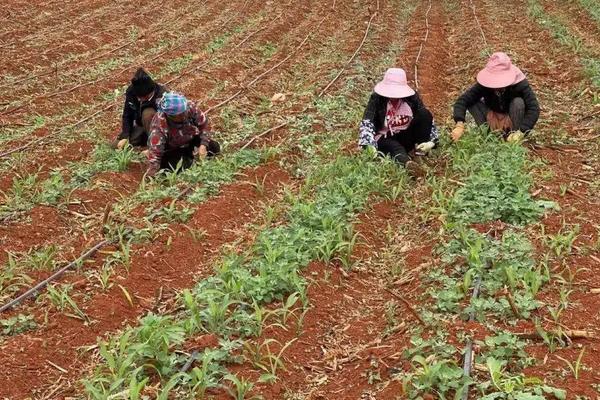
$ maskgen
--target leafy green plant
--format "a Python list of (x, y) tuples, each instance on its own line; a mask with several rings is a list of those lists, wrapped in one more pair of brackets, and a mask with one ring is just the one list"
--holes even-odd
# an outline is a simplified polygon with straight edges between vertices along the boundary
[(103, 291), (106, 291), (112, 287), (112, 283), (110, 282), (110, 278), (111, 278), (114, 271), (113, 270), (110, 266), (111, 265), (105, 265), (97, 272), (96, 277)]
[(187, 225), (183, 225), (190, 233), (190, 234), (194, 241), (199, 242), (203, 240), (208, 234), (206, 230), (201, 228), (193, 228)]
[(424, 394), (434, 395), (438, 398), (443, 399), (450, 398), (453, 393), (461, 392), (467, 383), (462, 370), (456, 363), (448, 359), (438, 360), (434, 357), (430, 357), (426, 358), (420, 355), (415, 355), (412, 360), (413, 371), (403, 381), (404, 392), (408, 393), (410, 399), (422, 398)]
[(501, 399), (512, 400), (528, 399), (535, 400), (543, 400), (547, 398), (546, 395), (551, 395), (560, 400), (566, 399), (566, 391), (545, 385), (541, 379), (533, 377), (526, 377), (523, 375), (509, 375), (505, 374), (504, 369), (506, 362), (498, 360), (490, 356), (486, 361), (486, 365), (490, 374), (491, 382), (487, 382), (479, 385), (479, 389), (483, 392), (489, 393), (479, 398), (489, 400)]
[(35, 329), (37, 326), (33, 316), (31, 315), (18, 314), (18, 315), (5, 319), (0, 319), (0, 328), (3, 335), (10, 336), (15, 335), (31, 330)]
[(32, 282), (32, 279), (26, 274), (20, 271), (21, 269), (20, 265), (14, 253), (8, 252), (8, 258), (7, 262), (0, 270), (0, 299), (4, 300), (14, 294), (22, 287)]
[(119, 151), (117, 151), (114, 157), (114, 161), (116, 165), (116, 170), (120, 172), (126, 171), (129, 165), (135, 158), (135, 152), (132, 146), (128, 144), (124, 148)]
[[(491, 135), (472, 135), (467, 138), (457, 148), (452, 150), (454, 160), (453, 167), (468, 174), (463, 186), (457, 189), (450, 205), (449, 216), (452, 222), (467, 223), (498, 220), (519, 225), (533, 221), (541, 216), (545, 208), (554, 207), (553, 203), (533, 200), (529, 192), (531, 185), (531, 178), (524, 169), (526, 162), (526, 150), (522, 147), (504, 143)], [(476, 146), (480, 150), (476, 152), (472, 149)]]
[(186, 67), (192, 63), (193, 59), (193, 54), (187, 53), (180, 57), (170, 60), (161, 70), (159, 74), (162, 76), (179, 73)]

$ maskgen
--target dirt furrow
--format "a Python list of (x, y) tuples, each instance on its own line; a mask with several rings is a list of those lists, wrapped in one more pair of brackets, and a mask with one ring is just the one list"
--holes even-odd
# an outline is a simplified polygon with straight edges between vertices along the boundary
[[(119, 83), (128, 78), (135, 69), (141, 65), (154, 64), (158, 67), (164, 67), (169, 61), (180, 56), (197, 52), (199, 47), (196, 41), (205, 44), (212, 40), (211, 36), (222, 24), (226, 24), (241, 8), (225, 9), (216, 3), (204, 6), (194, 12), (188, 12), (183, 18), (178, 14), (187, 10), (174, 10), (171, 16), (173, 20), (168, 20), (168, 16), (155, 27), (144, 33), (135, 46), (124, 48), (122, 55), (114, 58), (112, 53), (101, 57), (92, 64), (86, 58), (65, 69), (61, 66), (60, 71), (40, 78), (25, 82), (23, 89), (10, 90), (0, 97), (0, 102), (10, 104), (0, 113), (6, 124), (15, 123), (22, 123), (26, 125), (31, 115), (40, 115), (49, 120), (71, 109), (77, 110), (80, 105), (100, 100), (99, 97), (110, 93), (121, 86)], [(199, 27), (196, 19), (206, 18), (209, 14), (212, 18), (211, 25)], [(122, 42), (131, 42), (128, 36), (118, 38)], [(11, 148), (12, 140), (4, 145)], [(169, 45), (164, 45), (165, 41), (174, 41)], [(180, 32), (188, 32), (184, 37)]]
[[(88, 141), (77, 140), (73, 143), (73, 138), (68, 137), (67, 140), (55, 140), (60, 146), (65, 147), (61, 150), (52, 149), (46, 144), (42, 146), (32, 146), (23, 152), (24, 156), (10, 165), (14, 172), (21, 174), (26, 174), (43, 166), (44, 171), (82, 158), (94, 147)], [(80, 108), (80, 115), (73, 116), (65, 114), (70, 120), (81, 117), (82, 113), (87, 112), (89, 116), (95, 110), (106, 110), (98, 116), (100, 121), (110, 117), (110, 125), (116, 129), (122, 104), (120, 98), (114, 102), (99, 101), (95, 96), (108, 89), (101, 85), (97, 87), (91, 86), (93, 90), (85, 95), (91, 103)], [(15, 140), (4, 143), (6, 149), (15, 148), (49, 134), (54, 134), (70, 122), (61, 119), (56, 126), (46, 126), (37, 130), (34, 134)], [(115, 77), (109, 88), (119, 87), (121, 82), (126, 82), (130, 77), (129, 68), (119, 71), (119, 77)], [(0, 181), (0, 190), (7, 190), (15, 174), (7, 174)], [(151, 65), (146, 65), (151, 71), (155, 69), (159, 71), (160, 67), (168, 63), (170, 59), (155, 60)], [(16, 171), (15, 167), (33, 157), (37, 158), (37, 166), (29, 165)], [(221, 33), (216, 26), (211, 30), (203, 26), (203, 31), (215, 36)], [(177, 49), (174, 53), (164, 55), (176, 58), (184, 54), (186, 49)], [(82, 102), (82, 98), (74, 93), (67, 94), (73, 101)], [(114, 113), (110, 113), (107, 107), (112, 105), (117, 108)], [(84, 87), (80, 91), (85, 93), (88, 88)], [(195, 63), (192, 63), (187, 69), (192, 69)], [(91, 120), (90, 124), (99, 120)], [(98, 130), (104, 129), (103, 124)], [(84, 130), (83, 126), (78, 130)], [(99, 138), (94, 138), (95, 142)]]
[[(23, 250), (32, 246), (36, 247), (45, 242), (55, 243), (63, 238), (63, 243), (79, 242), (78, 235), (73, 235), (72, 229), (78, 225), (77, 215), (60, 213), (60, 210), (49, 207), (39, 206), (32, 211), (33, 222), (17, 223), (10, 224), (2, 229), (3, 237), (11, 239), (10, 243), (5, 241), (6, 250)], [(79, 199), (85, 202), (82, 206), (68, 207), (73, 211), (85, 214), (90, 214), (89, 208), (101, 213), (105, 205), (113, 202), (113, 192), (116, 188), (123, 196), (133, 192), (137, 187), (144, 170), (140, 168), (134, 168), (122, 174), (102, 174), (93, 181), (98, 182), (104, 181), (108, 183), (115, 183), (104, 190), (96, 189), (91, 193), (85, 190), (79, 190), (69, 196), (72, 201)], [(275, 24), (264, 32), (264, 36), (257, 36), (267, 41), (275, 35), (282, 35), (287, 29), (292, 29), (291, 34), (296, 36), (293, 29), (301, 28), (308, 29), (291, 20), (285, 20), (280, 24)], [(189, 79), (203, 92), (215, 84), (214, 77), (219, 76), (212, 73), (210, 77), (202, 76), (193, 76)], [(231, 68), (241, 68), (233, 59), (231, 64), (226, 63), (219, 66), (217, 70), (221, 70), (224, 77), (232, 74)], [(239, 49), (237, 54), (243, 56), (245, 52), (249, 54), (255, 50), (249, 49)], [(191, 88), (188, 92), (193, 99), (201, 96), (195, 94), (197, 89)], [(61, 222), (45, 229), (48, 219)], [(253, 70), (248, 71), (240, 71), (246, 74), (252, 74)], [(75, 254), (80, 246), (80, 244), (74, 246)], [(278, 76), (279, 71), (274, 71), (274, 77)], [(57, 231), (64, 234), (56, 237)], [(236, 91), (235, 87), (229, 91)], [(30, 233), (36, 233), (33, 237)], [(18, 237), (22, 240), (14, 240)], [(245, 78), (241, 78), (242, 83)]]
[(2, 47), (8, 70), (13, 74), (27, 72), (32, 70), (41, 65), (50, 65), (59, 61), (67, 51), (69, 56), (80, 54), (95, 44), (114, 41), (127, 37), (133, 27), (142, 28), (155, 18), (152, 17), (160, 12), (164, 16), (179, 11), (184, 3), (173, 2), (162, 6), (155, 2), (147, 2), (141, 10), (136, 2), (102, 3), (97, 7), (90, 2), (81, 7), (77, 8), (66, 13), (57, 15), (57, 21), (46, 20), (42, 23), (34, 21), (23, 25), (37, 28), (31, 32), (10, 31), (11, 36)]
[[(117, 285), (104, 294), (95, 297), (85, 305), (85, 312), (93, 320), (89, 325), (60, 313), (54, 314), (48, 326), (30, 335), (22, 335), (2, 345), (0, 359), (4, 366), (0, 375), (0, 396), (18, 399), (37, 393), (60, 378), (76, 378), (85, 362), (89, 362), (89, 354), (78, 354), (78, 347), (93, 344), (97, 337), (116, 329), (152, 308), (157, 289), (162, 287), (165, 296), (179, 289), (190, 286), (200, 271), (210, 271), (212, 255), (218, 252), (219, 247), (237, 238), (235, 231), (253, 220), (256, 216), (253, 210), (263, 198), (249, 183), (235, 183), (223, 189), (220, 196), (197, 207), (192, 218), (187, 224), (188, 228), (205, 230), (206, 234), (201, 244), (196, 243), (187, 230), (182, 226), (175, 229), (170, 246), (166, 246), (169, 235), (164, 235), (147, 247), (145, 252), (139, 252), (133, 257), (129, 274), (117, 281), (136, 299), (134, 305), (130, 305)], [(272, 163), (247, 172), (247, 179), (251, 182), (264, 179), (268, 196), (274, 195), (290, 178)], [(47, 359), (69, 371), (63, 374), (48, 364)]]
[[(598, 315), (588, 312), (597, 306), (597, 295), (590, 294), (589, 289), (597, 286), (600, 282), (596, 279), (599, 253), (594, 244), (599, 240), (598, 228), (600, 221), (597, 199), (592, 190), (593, 182), (598, 173), (598, 142), (586, 140), (598, 127), (598, 121), (589, 118), (595, 112), (590, 94), (581, 93), (587, 79), (571, 50), (558, 44), (551, 35), (534, 21), (519, 25), (519, 29), (512, 29), (510, 22), (527, 14), (527, 4), (519, 1), (507, 1), (502, 6), (490, 0), (473, 0), (487, 38), (494, 49), (507, 51), (525, 72), (532, 83), (542, 106), (542, 112), (536, 136), (551, 145), (533, 146), (532, 156), (541, 158), (547, 165), (544, 169), (546, 179), (539, 178), (536, 193), (542, 198), (548, 198), (557, 202), (562, 209), (542, 219), (543, 231), (534, 233), (543, 253), (538, 255), (541, 260), (549, 250), (547, 244), (548, 236), (563, 233), (578, 226), (580, 230), (575, 243), (576, 250), (562, 261), (550, 259), (550, 266), (556, 274), (550, 284), (540, 295), (540, 300), (549, 305), (557, 303), (564, 288), (558, 279), (573, 273), (572, 286), (578, 289), (571, 293), (567, 308), (560, 317), (561, 328), (597, 330)], [(600, 349), (600, 341), (596, 339), (578, 339), (570, 346), (550, 352), (547, 344), (533, 342), (527, 350), (537, 359), (537, 364), (524, 372), (529, 376), (541, 376), (553, 385), (567, 390), (568, 398), (580, 396), (598, 396), (593, 384), (600, 378), (597, 373), (600, 363), (596, 355)], [(582, 362), (589, 369), (584, 369), (578, 379), (561, 370), (566, 366), (559, 356), (574, 362), (583, 347), (587, 348)], [(542, 309), (534, 316), (553, 327), (546, 310)], [(574, 142), (578, 144), (560, 147), (560, 142)], [(466, 60), (458, 48), (457, 56)], [(491, 28), (489, 21), (494, 21), (495, 29)]]
[[(281, 373), (275, 385), (260, 385), (255, 391), (268, 399), (293, 398), (319, 399), (340, 398), (393, 398), (401, 394), (400, 382), (390, 382), (391, 376), (397, 369), (393, 363), (398, 361), (403, 350), (409, 343), (405, 327), (414, 322), (384, 289), (389, 284), (391, 265), (386, 262), (375, 261), (390, 244), (381, 233), (385, 226), (416, 226), (402, 204), (382, 202), (360, 216), (356, 231), (363, 240), (353, 253), (356, 267), (348, 274), (335, 262), (331, 265), (314, 262), (304, 274), (311, 283), (308, 294), (311, 306), (303, 321), (299, 336), (285, 351), (284, 360), (289, 370)], [(429, 19), (431, 32), (427, 43), (423, 46), (421, 67), (425, 74), (433, 69), (439, 75), (446, 74), (439, 66), (445, 61), (434, 58), (436, 53), (447, 48), (445, 40), (446, 20), (444, 11), (439, 4), (433, 4)], [(406, 26), (390, 18), (398, 13), (398, 5), (393, 2), (381, 2), (383, 19), (376, 22), (381, 32), (368, 41), (377, 43), (372, 51), (360, 57), (371, 59), (381, 56), (391, 44), (387, 35), (390, 25), (403, 32)], [(407, 250), (406, 259), (393, 260), (400, 265), (406, 264), (408, 269), (418, 269), (431, 252), (431, 244), (424, 244), (427, 234), (410, 232), (423, 239), (418, 247)], [(408, 34), (397, 39), (407, 38), (408, 42), (398, 59), (397, 64), (406, 68), (411, 68), (420, 47), (420, 40)], [(435, 75), (427, 78), (424, 74), (421, 85), (426, 101), (435, 99), (437, 104), (448, 102), (447, 98), (435, 83)], [(280, 329), (268, 329), (263, 338), (274, 338), (280, 343), (288, 343), (297, 336), (292, 326), (285, 331)], [(423, 24), (428, 2), (422, 1), (411, 20), (409, 32), (418, 31)], [(245, 377), (256, 378), (260, 375), (249, 366), (234, 368), (235, 372)], [(390, 310), (391, 305), (399, 309)]]
[(576, 1), (544, 0), (539, 0), (545, 10), (549, 15), (558, 17), (560, 21), (566, 25), (571, 32), (581, 39), (583, 43), (591, 53), (595, 53), (596, 56), (600, 56), (600, 26)]
[[(153, 293), (152, 290), (156, 290), (156, 289), (162, 282), (171, 286), (172, 287), (177, 284), (171, 284), (168, 280), (170, 277), (171, 279), (175, 276), (181, 276), (181, 272), (191, 267), (192, 266), (187, 267), (183, 267), (183, 270), (179, 266), (176, 273), (175, 271), (174, 274), (169, 276), (166, 281), (159, 277), (155, 277), (153, 273), (153, 278), (149, 280), (146, 278), (147, 283), (146, 289), (144, 289), (143, 280), (139, 279), (138, 275), (134, 280), (134, 277), (130, 275), (131, 276), (127, 278), (127, 282), (131, 282), (131, 285), (126, 286), (132, 293), (136, 293), (136, 297), (143, 298), (151, 298)], [(196, 255), (189, 261), (194, 263), (194, 273), (198, 273), (198, 268), (203, 269), (208, 272), (207, 266), (202, 267), (202, 265), (198, 266), (198, 261)], [(218, 205), (212, 204), (215, 210), (226, 210), (230, 208), (225, 204), (218, 203)], [(222, 196), (219, 196), (220, 202), (225, 202), (229, 197), (233, 197), (228, 194), (234, 192), (224, 192)], [(185, 285), (189, 285), (189, 279), (186, 280), (186, 277), (183, 277), (179, 284)], [(179, 248), (187, 248), (185, 249), (193, 248), (193, 245), (189, 243), (189, 238), (185, 239), (188, 241), (185, 246)], [(244, 202), (246, 208), (245, 209), (249, 211), (247, 207), (251, 207), (252, 202), (246, 199)], [(215, 224), (219, 224), (219, 222), (223, 219), (220, 214), (218, 217), (215, 217)], [(167, 250), (168, 254), (175, 250), (174, 248), (175, 242), (174, 240), (169, 250)], [(328, 29), (334, 29), (336, 25), (332, 22), (328, 27)], [(106, 318), (110, 318), (115, 319), (115, 316), (108, 313)], [(234, 210), (231, 212), (239, 214), (242, 211), (238, 210)], [(165, 246), (163, 245), (155, 244), (154, 246), (159, 248)], [(122, 306), (128, 307), (126, 301), (124, 301)], [(142, 308), (137, 308), (138, 313), (144, 309)], [(154, 265), (157, 267), (164, 268), (164, 266), (160, 265)], [(116, 325), (112, 328), (119, 326), (119, 322), (115, 322)], [(204, 213), (198, 212), (194, 215), (201, 215)], [(148, 250), (145, 254), (148, 254), (148, 251), (153, 252), (152, 249), (148, 249)], [(145, 266), (141, 266), (140, 269), (146, 268)], [(252, 176), (248, 179), (252, 182)], [(201, 208), (203, 211), (205, 206), (201, 206)], [(209, 234), (209, 238), (214, 235)], [(95, 299), (91, 302), (93, 303), (97, 300)], [(148, 262), (148, 260), (144, 260), (143, 262)], [(86, 313), (89, 308), (86, 307)], [(222, 211), (218, 211), (219, 215)], [(44, 337), (48, 337), (48, 335), (44, 335)], [(26, 339), (20, 339), (28, 341), (30, 341)], [(68, 320), (67, 316), (64, 318)], [(78, 322), (76, 323), (79, 325), (81, 324)], [(69, 352), (75, 350), (68, 350)], [(167, 254), (165, 253), (165, 259)], [(111, 306), (115, 306), (112, 303)], [(61, 340), (60, 338), (55, 340)], [(238, 190), (240, 190), (239, 187), (238, 185)], [(114, 293), (119, 293), (118, 291)], [(90, 340), (90, 337), (87, 338)], [(190, 271), (190, 275), (192, 274)], [(239, 185), (243, 186), (242, 184)], [(145, 270), (148, 271), (148, 269)], [(148, 272), (145, 273), (148, 274)], [(148, 291), (148, 293), (145, 292)], [(96, 315), (96, 313), (93, 314)], [(51, 336), (54, 337), (54, 335)], [(53, 350), (56, 351), (56, 349)]]

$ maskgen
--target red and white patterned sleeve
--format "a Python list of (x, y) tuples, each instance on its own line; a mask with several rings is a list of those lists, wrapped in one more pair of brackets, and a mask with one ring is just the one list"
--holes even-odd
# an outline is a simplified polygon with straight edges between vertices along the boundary
[(195, 103), (190, 103), (190, 112), (192, 117), (195, 122), (196, 120), (196, 125), (199, 129), (200, 135), (200, 145), (208, 146), (209, 142), (209, 135), (207, 134), (208, 128), (208, 119), (205, 113), (198, 108)]
[(161, 162), (166, 148), (167, 136), (167, 123), (164, 115), (157, 113), (152, 121), (148, 143), (148, 164), (147, 175), (152, 176), (156, 174), (160, 169)]

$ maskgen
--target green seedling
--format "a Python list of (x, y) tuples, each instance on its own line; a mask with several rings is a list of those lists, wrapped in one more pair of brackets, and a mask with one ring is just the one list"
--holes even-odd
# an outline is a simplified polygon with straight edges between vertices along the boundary
[(284, 345), (277, 354), (271, 353), (270, 344), (275, 343), (281, 345), (279, 342), (273, 339), (268, 339), (260, 344), (253, 344), (248, 341), (244, 343), (244, 348), (249, 356), (248, 360), (256, 367), (266, 372), (259, 378), (259, 382), (273, 383), (278, 379), (276, 374), (278, 369), (285, 369), (284, 365), (281, 359), (283, 352), (297, 339), (293, 339)]
[(579, 379), (580, 371), (582, 367), (582, 359), (585, 352), (585, 348), (584, 346), (578, 356), (577, 360), (573, 363), (559, 356), (556, 357), (566, 363), (573, 375), (576, 380), (578, 380)]
[(195, 242), (200, 242), (208, 236), (208, 232), (204, 229), (200, 228), (193, 228), (188, 225), (184, 225), (185, 228), (189, 230), (190, 235)]
[[(500, 399), (510, 400), (515, 399), (544, 399), (547, 394), (563, 400), (566, 398), (566, 391), (545, 385), (541, 379), (534, 377), (526, 377), (522, 374), (518, 375), (508, 375), (504, 370), (506, 362), (489, 357), (486, 361), (486, 365), (490, 375), (492, 387), (492, 392), (480, 398), (485, 400)], [(482, 389), (488, 391), (489, 385), (483, 384)]]
[(72, 285), (48, 285), (46, 296), (56, 308), (63, 312), (70, 310), (76, 314), (69, 313), (65, 313), (65, 315), (73, 317), (89, 322), (87, 315), (78, 307), (76, 303), (69, 294), (72, 289)]
[(96, 277), (101, 287), (102, 291), (106, 291), (112, 287), (113, 283), (109, 281), (112, 276), (113, 272), (112, 266), (108, 265), (104, 265), (96, 275)]
[(288, 296), (282, 307), (276, 310), (276, 312), (281, 318), (282, 326), (286, 326), (290, 317), (296, 315), (296, 312), (302, 307), (295, 307), (300, 299), (301, 295), (299, 292), (294, 292)]
[(129, 391), (128, 395), (130, 400), (142, 400), (141, 394), (147, 383), (149, 379), (148, 377), (144, 378), (140, 381), (138, 381), (138, 377), (134, 374), (130, 380), (129, 387)]
[(465, 382), (462, 369), (450, 360), (438, 360), (433, 357), (426, 358), (420, 355), (415, 355), (412, 360), (413, 372), (404, 378), (403, 385), (405, 392), (409, 394), (409, 398), (414, 399), (422, 398), (421, 395), (427, 394), (432, 395), (438, 398), (447, 398), (450, 392), (461, 392)]
[[(231, 397), (236, 400), (243, 400), (247, 399), (247, 395), (254, 386), (254, 384), (250, 382), (246, 379), (242, 377), (241, 379), (234, 375), (229, 375), (225, 376), (225, 380), (229, 381), (234, 384), (234, 389), (227, 387), (227, 390)], [(256, 399), (256, 397), (253, 397), (249, 400)]]
[(201, 367), (194, 367), (190, 374), (191, 379), (190, 383), (191, 389), (191, 393), (198, 398), (204, 398), (207, 389), (218, 385), (213, 376), (211, 369), (213, 361), (212, 354), (208, 352), (205, 352), (202, 358), (202, 362)]
[(126, 171), (131, 163), (135, 157), (135, 152), (132, 146), (128, 145), (120, 151), (116, 151), (114, 156), (116, 165), (116, 170), (120, 172)]
[(187, 375), (184, 373), (177, 373), (170, 378), (160, 392), (156, 400), (167, 400), (173, 396), (170, 396), (171, 392), (177, 385), (181, 383), (182, 380), (187, 378)]
[(573, 292), (573, 290), (566, 290), (565, 288), (561, 288), (559, 292), (560, 300), (561, 307), (566, 310), (568, 308), (569, 302), (569, 297)]
[(50, 245), (35, 252), (26, 257), (26, 264), (32, 268), (38, 270), (48, 270), (54, 268), (56, 255), (58, 254), (58, 247), (54, 245)]
[(564, 308), (562, 304), (554, 307), (548, 306), (547, 305), (547, 309), (550, 315), (555, 323), (558, 324), (561, 315), (564, 310)]
[(573, 229), (567, 229), (565, 225), (556, 235), (547, 235), (547, 244), (554, 252), (557, 257), (562, 257), (571, 254), (574, 243), (578, 235), (580, 229), (578, 225), (575, 225)]
[(267, 177), (267, 175), (265, 175), (260, 181), (258, 177), (256, 177), (255, 182), (249, 182), (249, 184), (253, 186), (258, 194), (263, 197), (265, 193), (265, 185)]

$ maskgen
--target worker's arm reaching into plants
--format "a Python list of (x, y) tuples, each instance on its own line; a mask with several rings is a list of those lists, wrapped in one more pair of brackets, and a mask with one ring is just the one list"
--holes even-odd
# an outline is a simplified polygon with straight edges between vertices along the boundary
[(452, 139), (457, 142), (464, 133), (464, 124), (467, 110), (472, 115), (477, 125), (487, 124), (492, 131), (500, 131), (503, 137), (512, 141), (519, 140), (533, 129), (539, 117), (540, 107), (534, 92), (522, 71), (514, 65), (505, 53), (500, 52), (492, 54), (485, 68), (478, 73), (476, 83), (459, 97), (455, 103), (453, 115), (456, 125), (451, 134)]

